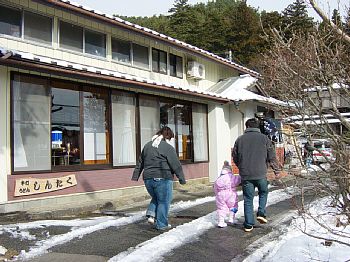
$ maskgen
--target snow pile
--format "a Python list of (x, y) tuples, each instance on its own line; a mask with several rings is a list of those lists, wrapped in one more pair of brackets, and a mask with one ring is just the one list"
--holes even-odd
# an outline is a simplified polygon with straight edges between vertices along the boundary
[(243, 261), (249, 262), (266, 261), (272, 262), (289, 261), (347, 261), (350, 257), (350, 226), (336, 226), (338, 221), (343, 218), (336, 216), (337, 212), (336, 208), (332, 208), (329, 204), (332, 200), (329, 198), (323, 198), (323, 199), (313, 202), (309, 209), (309, 213), (303, 217), (294, 212), (294, 219), (289, 227), (285, 230), (286, 232), (272, 241), (267, 242), (263, 247), (257, 250)]

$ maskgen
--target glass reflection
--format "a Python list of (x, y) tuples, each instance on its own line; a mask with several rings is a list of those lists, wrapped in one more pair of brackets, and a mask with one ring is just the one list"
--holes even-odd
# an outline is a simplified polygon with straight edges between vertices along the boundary
[(80, 109), (79, 100), (79, 92), (71, 90), (64, 89), (52, 88), (51, 99), (52, 99), (51, 108), (51, 139), (52, 161), (52, 166), (59, 166), (76, 165), (80, 164), (80, 148), (79, 144), (80, 138), (80, 128), (79, 113)]

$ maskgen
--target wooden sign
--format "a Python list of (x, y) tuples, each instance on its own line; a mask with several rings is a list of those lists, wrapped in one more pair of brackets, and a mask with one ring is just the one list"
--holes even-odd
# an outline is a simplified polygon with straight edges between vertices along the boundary
[(15, 187), (15, 191), (14, 196), (21, 196), (37, 194), (46, 193), (48, 192), (60, 190), (77, 185), (75, 174), (57, 178), (38, 179), (40, 178), (24, 178), (16, 180)]

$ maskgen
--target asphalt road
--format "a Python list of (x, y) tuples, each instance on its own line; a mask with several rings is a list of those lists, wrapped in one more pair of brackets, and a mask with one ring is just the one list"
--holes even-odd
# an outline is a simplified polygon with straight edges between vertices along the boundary
[[(244, 233), (242, 225), (242, 217), (238, 224), (222, 228), (212, 228), (193, 241), (173, 250), (164, 256), (163, 261), (233, 261), (241, 261), (250, 254), (256, 246), (252, 246), (252, 243), (257, 243), (257, 240), (266, 238), (266, 236), (278, 236), (281, 232), (281, 225), (291, 223), (287, 216), (291, 210), (295, 210), (295, 203), (299, 201), (297, 196), (296, 198), (285, 200), (269, 206), (267, 208), (269, 222), (264, 225), (257, 225), (252, 232)], [(134, 247), (163, 233), (154, 229), (144, 220), (119, 227), (113, 226), (85, 235), (81, 238), (74, 238), (68, 242), (60, 245), (56, 245), (49, 249), (49, 253), (43, 255), (30, 260), (35, 262), (48, 261), (80, 261), (84, 262), (95, 261), (108, 261), (108, 259), (124, 251), (132, 251)], [(27, 251), (39, 240), (44, 240), (49, 237), (56, 236), (70, 232), (71, 227), (67, 226), (51, 226), (33, 229), (29, 232), (37, 238), (34, 240), (23, 240), (15, 238), (8, 233), (0, 234), (0, 245), (12, 250), (15, 253), (23, 249)], [(193, 220), (206, 215), (216, 210), (215, 203), (216, 202), (212, 201), (183, 210), (175, 213), (171, 213), (170, 219), (170, 223), (174, 227), (187, 223)], [(194, 194), (184, 192), (184, 199), (194, 199), (208, 195), (208, 191)], [(141, 207), (133, 208), (116, 213), (121, 216), (131, 211), (140, 210), (146, 208), (142, 206)], [(270, 190), (280, 189), (278, 186)]]

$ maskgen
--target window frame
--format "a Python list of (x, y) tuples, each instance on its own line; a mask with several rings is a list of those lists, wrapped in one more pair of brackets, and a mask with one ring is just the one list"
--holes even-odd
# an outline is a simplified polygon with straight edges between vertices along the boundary
[[(22, 39), (26, 41), (38, 43), (43, 45), (52, 47), (53, 46), (54, 34), (54, 18), (55, 17), (51, 16), (37, 12), (29, 11), (25, 9), (23, 9), (22, 14)], [(25, 38), (25, 12), (30, 13), (35, 15), (40, 16), (47, 18), (49, 18), (51, 21), (51, 41), (50, 43), (40, 42), (42, 41), (37, 41)]]
[[(1, 36), (8, 38), (19, 39), (24, 42), (33, 43), (34, 43), (40, 46), (51, 47), (53, 47), (54, 33), (54, 25), (55, 27), (54, 19), (54, 15), (47, 14), (36, 10), (32, 10), (28, 8), (24, 7), (20, 7), (20, 8), (14, 5), (5, 3), (7, 4), (0, 3), (0, 8), (2, 7), (10, 9), (19, 11), (21, 17), (20, 26), (20, 36), (16, 36), (5, 34), (0, 33), (0, 37)], [(27, 12), (36, 15), (42, 16), (51, 19), (51, 42), (49, 43), (28, 39), (27, 40), (24, 36), (25, 22), (25, 12)]]
[[(184, 77), (184, 58), (181, 56), (176, 55), (172, 53), (169, 53), (169, 75), (173, 77), (180, 78), (178, 79), (183, 79)], [(182, 70), (181, 72), (181, 76), (182, 77), (178, 76), (177, 67), (177, 58), (181, 58), (182, 63), (181, 70)], [(173, 61), (172, 58), (173, 57), (175, 61), (175, 64), (173, 65), (175, 69), (175, 73), (173, 76), (171, 69), (171, 62)]]
[[(11, 81), (10, 94), (11, 107), (10, 114), (11, 146), (11, 174), (32, 174), (54, 172), (77, 171), (98, 170), (113, 169), (112, 162), (112, 156), (113, 152), (112, 145), (111, 114), (111, 91), (107, 90), (107, 104), (106, 106), (107, 110), (108, 132), (109, 144), (108, 151), (109, 149), (108, 159), (109, 163), (97, 164), (84, 164), (84, 117), (83, 113), (84, 107), (82, 106), (83, 100), (83, 93), (85, 89), (91, 87), (92, 89), (103, 90), (100, 86), (91, 85), (57, 78), (48, 78), (36, 75), (25, 73), (12, 72), (10, 77)], [(81, 128), (79, 141), (80, 149), (80, 159), (81, 163), (78, 165), (56, 166), (50, 164), (51, 168), (49, 170), (31, 171), (15, 171), (14, 168), (14, 129), (13, 94), (13, 82), (16, 75), (25, 76), (31, 78), (35, 78), (45, 80), (47, 88), (49, 88), (51, 94), (52, 82), (55, 81), (63, 85), (67, 84), (68, 87), (53, 87), (55, 88), (71, 90), (79, 92), (79, 102), (80, 106), (79, 111), (80, 111), (79, 118), (80, 130)], [(52, 116), (51, 113), (49, 117), (50, 121), (50, 125), (49, 130), (52, 131)], [(51, 147), (52, 143), (51, 132), (50, 133), (50, 153), (51, 155)], [(75, 86), (76, 88), (72, 89), (71, 86)], [(50, 155), (50, 160), (51, 162), (52, 157)]]
[[(179, 104), (190, 106), (191, 110), (189, 113), (189, 118), (190, 122), (189, 129), (189, 135), (191, 139), (191, 144), (190, 148), (191, 154), (191, 158), (189, 159), (184, 159), (179, 162), (189, 164), (193, 163), (197, 163), (195, 162), (194, 161), (194, 157), (193, 136), (193, 131), (192, 110), (192, 102), (184, 100), (175, 99), (163, 97), (159, 97), (160, 104), (161, 103), (167, 103), (176, 105)], [(175, 150), (178, 157), (179, 157), (178, 138), (177, 139), (178, 133), (178, 125), (177, 120), (178, 120), (176, 107), (175, 106), (174, 115), (174, 120), (175, 130), (171, 130), (174, 132), (175, 146)]]
[[(107, 51), (108, 53), (107, 46), (107, 35), (106, 33), (102, 33), (98, 31), (89, 29), (84, 27), (83, 28), (83, 53), (86, 55), (88, 55), (101, 58), (107, 58)], [(102, 35), (104, 38), (104, 48), (105, 52), (104, 56), (97, 55), (89, 53), (86, 52), (86, 32), (90, 32), (97, 35)]]
[[(111, 38), (111, 60), (114, 62), (132, 66), (132, 42), (127, 40), (123, 39), (113, 36)], [(118, 41), (128, 43), (129, 47), (129, 62), (125, 62), (117, 60), (118, 59), (113, 58), (113, 41)]]
[(84, 27), (79, 24), (74, 24), (74, 26), (77, 26), (82, 28), (82, 51), (73, 50), (62, 46), (61, 43), (61, 22), (68, 24), (72, 24), (72, 23), (65, 21), (67, 20), (59, 19), (58, 24), (58, 28), (57, 32), (58, 34), (57, 41), (58, 47), (59, 49), (75, 53), (82, 54), (86, 54), (84, 53), (85, 47), (85, 40)]
[[(151, 51), (151, 62), (152, 72), (159, 73), (159, 74), (168, 75), (168, 52), (153, 47)], [(165, 59), (166, 59), (165, 63), (166, 69), (165, 67), (165, 72), (162, 72), (161, 69), (161, 53), (165, 54)], [(154, 59), (153, 52), (156, 52), (157, 54), (157, 60), (155, 61)], [(153, 63), (156, 62), (157, 64), (157, 68), (159, 69), (155, 70), (153, 67)]]
[[(44, 77), (27, 73), (15, 72), (11, 72), (10, 105), (11, 154), (11, 174), (32, 174), (54, 172), (76, 171), (99, 170), (106, 170), (132, 168), (136, 165), (123, 165), (113, 166), (113, 149), (112, 100), (113, 88), (108, 88), (106, 101), (106, 119), (108, 126), (106, 133), (108, 132), (109, 145), (108, 146), (108, 163), (94, 164), (84, 164), (84, 136), (83, 93), (88, 87), (97, 90), (104, 90), (103, 86), (89, 84), (52, 77)], [(27, 76), (31, 78), (37, 78), (42, 79), (47, 82), (47, 88), (56, 88), (77, 91), (79, 94), (80, 116), (79, 114), (80, 134), (79, 142), (80, 148), (80, 164), (63, 166), (54, 166), (51, 161), (51, 167), (49, 170), (31, 171), (14, 171), (14, 118), (13, 103), (14, 99), (13, 86), (14, 80), (16, 75), (20, 75)], [(203, 103), (197, 103), (205, 106), (206, 110), (207, 130), (208, 160), (196, 161), (194, 159), (193, 116), (193, 105), (195, 102), (177, 99), (161, 96), (142, 93), (142, 97), (154, 97), (161, 103), (166, 103), (186, 105), (190, 107), (189, 117), (190, 125), (189, 135), (191, 139), (190, 149), (191, 151), (191, 158), (189, 159), (180, 160), (181, 164), (209, 163), (210, 156), (209, 151), (208, 106)], [(135, 126), (136, 146), (135, 150), (136, 162), (141, 153), (141, 138), (140, 113), (140, 94), (135, 92), (121, 89), (115, 89), (119, 92), (126, 92), (135, 97)], [(175, 142), (176, 152), (178, 155), (178, 139), (177, 141), (178, 126), (177, 119), (178, 117), (175, 109), (175, 116), (174, 120), (175, 124), (174, 132), (175, 136)], [(50, 130), (52, 132), (52, 115), (50, 112)], [(52, 140), (50, 131), (50, 150), (51, 153)], [(55, 81), (61, 85), (54, 84)], [(52, 161), (52, 156), (50, 158)]]
[[(145, 45), (144, 45), (134, 42), (131, 41), (131, 65), (136, 68), (146, 70), (150, 70), (151, 65), (150, 52), (150, 47)], [(134, 51), (134, 45), (136, 45), (142, 47), (147, 48), (147, 53), (148, 65), (147, 67), (143, 67), (141, 66), (135, 65), (135, 61), (134, 56), (135, 56)]]
[[(111, 138), (110, 142), (111, 146), (111, 150), (112, 150), (110, 154), (111, 156), (111, 164), (113, 169), (131, 168), (135, 167), (138, 161), (140, 154), (140, 149), (139, 151), (140, 145), (140, 130), (139, 109), (139, 94), (131, 91), (120, 89), (112, 89), (110, 92), (110, 122)], [(135, 99), (135, 116), (134, 114), (135, 120), (135, 154), (136, 164), (134, 165), (114, 165), (113, 160), (114, 156), (113, 151), (113, 142), (114, 144), (113, 137), (113, 121), (112, 110), (113, 112), (112, 103), (112, 97), (113, 95), (117, 95), (119, 93), (125, 93), (131, 96)]]
[(192, 102), (192, 108), (191, 112), (192, 116), (191, 118), (192, 122), (192, 134), (194, 133), (193, 128), (194, 128), (193, 119), (193, 105), (195, 104), (199, 105), (203, 105), (205, 108), (206, 126), (205, 125), (206, 131), (206, 135), (207, 135), (206, 140), (207, 146), (206, 144), (207, 150), (207, 160), (200, 160), (196, 161), (195, 159), (195, 155), (194, 148), (195, 150), (194, 141), (194, 135), (193, 138), (193, 163), (206, 163), (210, 161), (210, 157), (209, 142), (209, 117), (208, 113), (209, 113), (208, 105), (203, 103), (200, 103)]
[[(11, 169), (11, 174), (29, 174), (44, 173), (51, 172), (51, 169), (47, 170), (37, 170), (19, 171), (15, 171), (15, 159), (14, 155), (15, 151), (14, 149), (15, 139), (14, 130), (15, 132), (15, 124), (14, 105), (15, 107), (14, 98), (14, 81), (16, 76), (21, 76), (30, 78), (34, 79), (43, 80), (44, 83), (45, 81), (45, 86), (48, 87), (49, 83), (48, 79), (46, 79), (40, 76), (23, 73), (19, 73), (12, 71), (11, 70), (10, 77), (10, 133), (10, 141)], [(48, 117), (50, 122), (48, 130), (51, 130), (51, 115), (50, 113)], [(50, 146), (51, 144), (51, 134), (49, 140)], [(50, 154), (50, 161), (51, 159), (51, 150), (49, 150)]]
[[(111, 61), (117, 63), (130, 66), (143, 70), (148, 70), (148, 72), (151, 68), (151, 57), (150, 47), (146, 45), (141, 44), (125, 39), (124, 39), (120, 37), (111, 35)], [(129, 62), (117, 61), (119, 60), (113, 58), (113, 41), (119, 41), (124, 42), (129, 44), (129, 52), (130, 58), (129, 56), (130, 61)], [(148, 62), (147, 67), (140, 66), (135, 64), (135, 56), (134, 47), (135, 45), (147, 49), (147, 58)]]
[(14, 6), (10, 5), (5, 5), (1, 3), (0, 5), (0, 9), (2, 7), (9, 9), (11, 9), (15, 11), (18, 11), (20, 15), (20, 23), (19, 27), (20, 31), (20, 36), (16, 36), (3, 33), (0, 33), (1, 36), (4, 36), (17, 39), (23, 39), (23, 10), (22, 8), (18, 8)]
[[(181, 104), (190, 106), (191, 110), (189, 113), (190, 127), (191, 147), (191, 159), (179, 160), (183, 164), (208, 163), (209, 161), (209, 141), (208, 118), (208, 108), (207, 104), (201, 103), (197, 103), (195, 104), (200, 104), (205, 106), (206, 110), (206, 119), (207, 123), (206, 127), (207, 131), (207, 137), (206, 141), (208, 150), (208, 160), (198, 161), (194, 161), (194, 151), (193, 128), (193, 117), (192, 113), (193, 107), (194, 102), (193, 102), (186, 100), (175, 99), (167, 97), (148, 94), (143, 93), (139, 95), (146, 98), (150, 97), (158, 99), (158, 103), (162, 103)], [(174, 120), (175, 124), (175, 129), (173, 130), (175, 139), (175, 149), (177, 156), (178, 154), (178, 141), (176, 137), (178, 132), (178, 126), (177, 122), (176, 109), (175, 112)], [(138, 150), (140, 155), (142, 150), (141, 145), (141, 127), (140, 122), (138, 122), (139, 126), (138, 132), (139, 132), (138, 138), (140, 139), (139, 146)], [(137, 100), (138, 104), (140, 100), (139, 96)], [(159, 129), (161, 125), (159, 121)], [(140, 114), (138, 116), (140, 119)]]
[[(83, 54), (83, 55), (97, 59), (107, 60), (108, 52), (108, 46), (109, 39), (107, 33), (97, 30), (88, 28), (78, 23), (73, 23), (72, 21), (68, 21), (64, 19), (59, 18), (58, 21), (58, 28), (57, 32), (58, 36), (57, 38), (58, 48), (59, 49), (78, 54)], [(68, 48), (62, 47), (61, 44), (61, 22), (82, 28), (82, 51), (73, 50)], [(104, 36), (105, 44), (105, 54), (106, 55), (102, 56), (91, 54), (86, 52), (86, 38), (85, 31), (89, 31), (93, 33), (100, 34)], [(112, 61), (116, 61), (114, 60), (112, 59)]]

